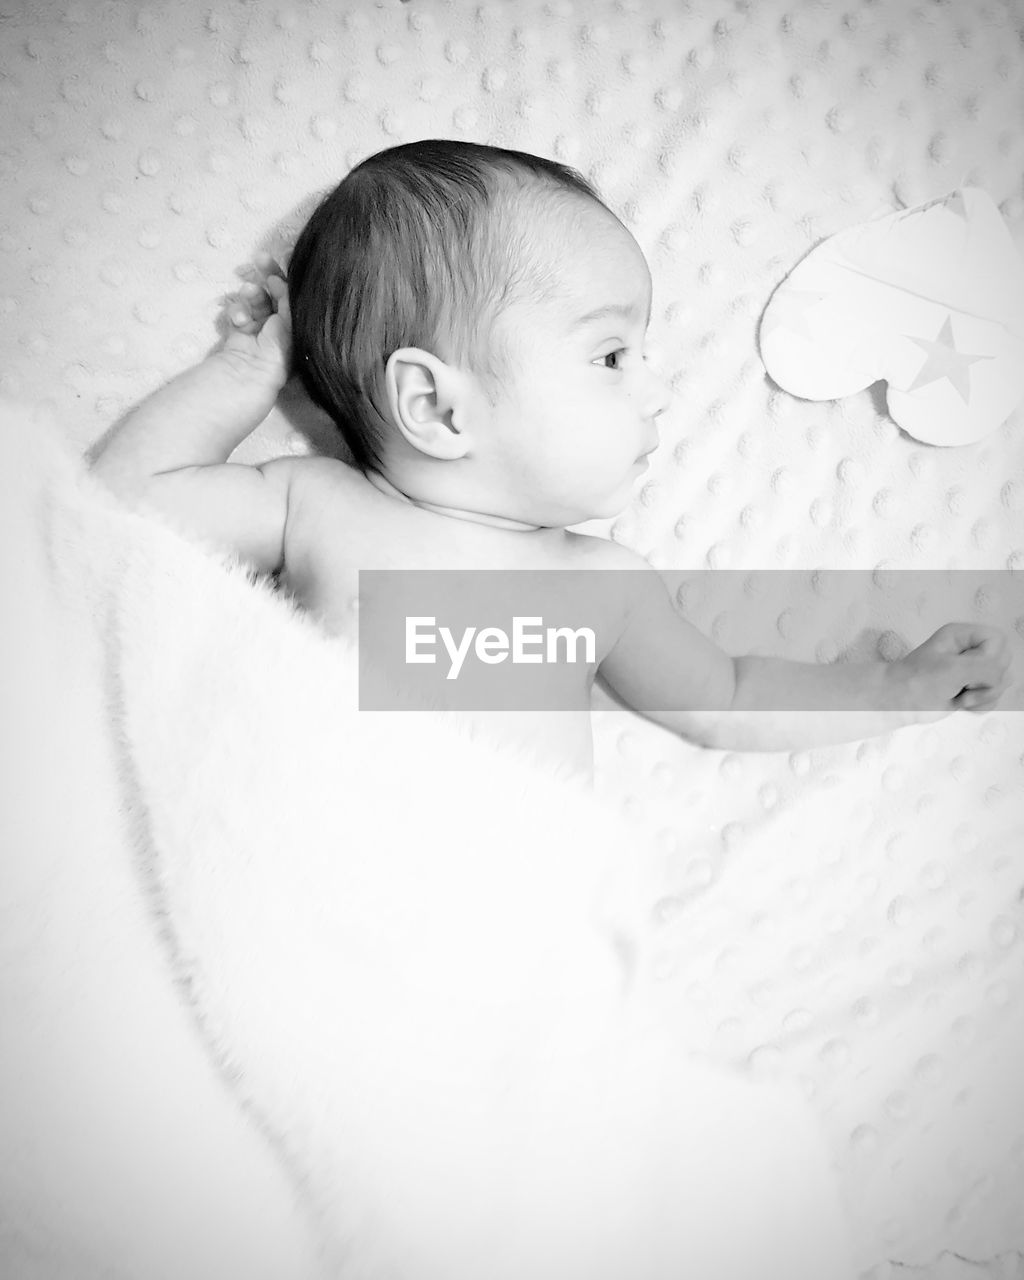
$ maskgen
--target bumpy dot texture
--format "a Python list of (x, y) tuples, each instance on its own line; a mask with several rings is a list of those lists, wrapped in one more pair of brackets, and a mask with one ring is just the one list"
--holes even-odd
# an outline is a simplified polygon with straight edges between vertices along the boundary
[[(953, 616), (995, 621), (1024, 637), (1016, 570), (1024, 568), (1024, 435), (1018, 415), (978, 446), (934, 451), (902, 435), (871, 390), (834, 404), (805, 404), (772, 387), (757, 357), (757, 321), (774, 288), (816, 242), (853, 223), (973, 184), (993, 196), (1019, 246), (1024, 242), (1024, 15), (1011, 3), (928, 0), (566, 0), (464, 3), (442, 0), (147, 5), (89, 0), (0, 0), (0, 182), (0, 390), (51, 403), (83, 446), (126, 408), (212, 347), (220, 304), (258, 248), (285, 254), (316, 199), (362, 157), (391, 144), (436, 135), (528, 149), (574, 164), (595, 181), (647, 253), (655, 283), (650, 349), (675, 391), (648, 478), (623, 517), (597, 526), (667, 570), (879, 570), (863, 615), (831, 614), (818, 632), (801, 624), (813, 587), (772, 621), (761, 650), (823, 662), (868, 641), (872, 656), (897, 657)], [(865, 1275), (946, 1275), (959, 1254), (990, 1275), (1015, 1276), (1024, 1239), (1024, 1117), (1018, 1082), (1024, 1070), (1024, 717), (1013, 711), (944, 721), (855, 745), (768, 755), (703, 751), (603, 704), (596, 715), (601, 779), (660, 853), (658, 882), (651, 885), (647, 982), (661, 1016), (687, 1019), (703, 1052), (751, 1071), (801, 1080), (829, 1135)], [(736, 653), (748, 644), (738, 613), (696, 596), (680, 602), (695, 622)], [(237, 455), (248, 461), (310, 446), (275, 415)], [(886, 572), (925, 571), (922, 591), (886, 595)], [(950, 569), (994, 574), (959, 597), (939, 571)]]

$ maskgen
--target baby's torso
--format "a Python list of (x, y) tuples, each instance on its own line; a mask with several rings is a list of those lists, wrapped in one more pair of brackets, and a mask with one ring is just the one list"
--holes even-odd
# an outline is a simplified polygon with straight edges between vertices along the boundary
[[(360, 473), (342, 463), (318, 458), (298, 463), (292, 487), (281, 586), (332, 635), (357, 639), (359, 570), (437, 570), (488, 571), (487, 586), (499, 591), (518, 579), (493, 577), (497, 571), (528, 571), (531, 604), (549, 581), (558, 597), (555, 625), (564, 625), (571, 616), (575, 627), (592, 627), (597, 642), (592, 661), (560, 662), (544, 675), (553, 683), (541, 706), (525, 710), (469, 710), (468, 721), (489, 736), (519, 744), (563, 775), (592, 771), (591, 686), (598, 665), (621, 628), (621, 603), (616, 592), (602, 590), (603, 577), (585, 577), (583, 572), (604, 567), (601, 541), (562, 530), (512, 531), (433, 513), (378, 492)], [(574, 570), (546, 579), (538, 574)]]

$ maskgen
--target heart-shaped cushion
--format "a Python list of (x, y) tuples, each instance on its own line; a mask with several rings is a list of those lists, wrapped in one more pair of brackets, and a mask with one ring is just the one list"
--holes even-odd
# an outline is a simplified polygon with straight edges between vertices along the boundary
[(787, 392), (808, 400), (839, 399), (883, 380), (888, 384), (887, 406), (894, 421), (917, 440), (942, 446), (973, 443), (1003, 423), (1024, 399), (1024, 265), (997, 207), (984, 189), (966, 187), (935, 200), (845, 229), (814, 248), (776, 289), (762, 317), (759, 340), (762, 359), (769, 375)]

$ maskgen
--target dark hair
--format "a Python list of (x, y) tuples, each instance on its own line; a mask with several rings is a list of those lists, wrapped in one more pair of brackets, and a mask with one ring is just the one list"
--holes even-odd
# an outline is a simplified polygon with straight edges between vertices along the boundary
[(416, 346), (478, 374), (487, 386), (501, 376), (501, 357), (491, 342), (491, 326), (502, 309), (525, 291), (542, 294), (554, 285), (539, 264), (530, 219), (520, 216), (526, 202), (600, 200), (594, 188), (574, 169), (531, 154), (453, 140), (426, 140), (385, 149), (361, 162), (319, 204), (299, 236), (288, 269), (295, 366), (311, 398), (334, 419), (360, 468), (379, 463), (389, 423), (385, 414), (384, 375), (388, 356), (402, 346)]

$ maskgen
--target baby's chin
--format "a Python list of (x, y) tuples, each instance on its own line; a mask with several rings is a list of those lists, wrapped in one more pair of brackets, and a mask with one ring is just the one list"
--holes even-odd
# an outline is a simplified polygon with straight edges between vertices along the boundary
[(638, 489), (637, 482), (647, 470), (646, 466), (632, 466), (622, 476), (617, 486), (599, 491), (564, 491), (549, 494), (532, 504), (529, 513), (520, 517), (543, 527), (566, 528), (596, 520), (610, 519), (622, 514), (635, 499)]
[(630, 506), (629, 494), (624, 499), (596, 502), (581, 506), (568, 516), (547, 522), (550, 527), (572, 528), (592, 522), (612, 519), (622, 514)]
[(621, 485), (604, 499), (591, 503), (592, 509), (591, 514), (581, 518), (586, 520), (607, 519), (621, 515), (635, 500), (638, 490), (637, 480), (643, 475), (643, 471), (632, 470)]

